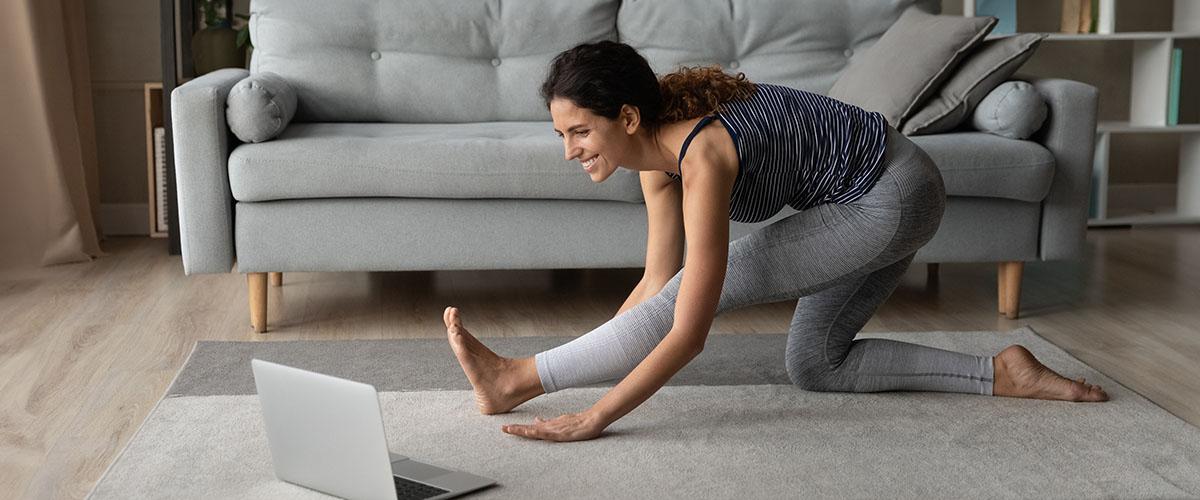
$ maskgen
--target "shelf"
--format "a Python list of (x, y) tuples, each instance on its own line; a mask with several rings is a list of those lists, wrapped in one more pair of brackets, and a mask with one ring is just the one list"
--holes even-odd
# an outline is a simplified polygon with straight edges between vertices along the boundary
[(1164, 125), (1149, 125), (1133, 124), (1127, 121), (1102, 121), (1097, 124), (1097, 132), (1104, 133), (1195, 133), (1200, 132), (1200, 123), (1196, 123), (1182, 124), (1170, 126)]
[[(1095, 41), (1118, 40), (1160, 40), (1190, 38), (1200, 38), (1200, 32), (1126, 32), (1106, 34), (1090, 33), (1073, 34), (1052, 32), (1040, 32), (1047, 35), (1046, 41)], [(986, 37), (989, 39), (1012, 35), (999, 35)]]
[(1097, 218), (1090, 218), (1088, 221), (1088, 227), (1098, 227), (1132, 225), (1157, 225), (1190, 224), (1200, 223), (1200, 216), (1196, 216), (1180, 215), (1172, 213), (1155, 214), (1135, 215), (1105, 218), (1101, 219)]
[[(1044, 34), (1044, 42), (1092, 42), (1125, 41), (1131, 59), (1128, 72), (1129, 112), (1124, 119), (1097, 122), (1090, 191), (1088, 227), (1185, 224), (1200, 224), (1200, 123), (1194, 123), (1197, 86), (1184, 75), (1179, 91), (1180, 107), (1185, 99), (1190, 113), (1179, 117), (1187, 123), (1168, 125), (1174, 51), (1178, 48), (1188, 51), (1200, 37), (1200, 0), (1175, 0), (1156, 5), (1158, 14), (1166, 15), (1165, 7), (1171, 8), (1169, 24), (1146, 24), (1146, 15), (1131, 15), (1134, 9), (1143, 10), (1143, 2), (1132, 0), (1099, 0), (1094, 27), (1102, 33), (1064, 33), (1039, 29), (1054, 29), (1061, 24), (1062, 2), (1036, 2), (1032, 0), (1020, 0), (1041, 18), (1042, 22), (1026, 25), (1040, 30), (1022, 31), (1017, 19), (1011, 20), (1018, 33)], [(1110, 170), (1137, 169), (1145, 165), (1110, 165), (1111, 146), (1123, 134), (1175, 134), (1155, 142), (1171, 143), (1178, 139), (1178, 171), (1175, 182), (1161, 185), (1140, 183), (1109, 185)], [(1071, 52), (1090, 48), (1125, 47), (1120, 45), (1055, 44), (1057, 57), (1069, 56)], [(963, 15), (975, 15), (976, 0), (963, 0)], [(1011, 0), (1012, 4), (990, 13), (1020, 8), (1017, 0)], [(1105, 70), (1102, 66), (1091, 70), (1101, 70), (1106, 78), (1123, 77)], [(1066, 76), (1079, 73), (1077, 68), (1065, 67), (1061, 72)], [(991, 34), (987, 39), (997, 39), (1013, 34)], [(1104, 56), (1126, 52), (1103, 49)], [(1153, 162), (1156, 158), (1140, 158), (1133, 162)], [(1141, 28), (1158, 31), (1128, 31)], [(1130, 24), (1121, 23), (1128, 16)], [(1099, 99), (1112, 99), (1102, 94)], [(1057, 76), (1058, 69), (1049, 70)]]

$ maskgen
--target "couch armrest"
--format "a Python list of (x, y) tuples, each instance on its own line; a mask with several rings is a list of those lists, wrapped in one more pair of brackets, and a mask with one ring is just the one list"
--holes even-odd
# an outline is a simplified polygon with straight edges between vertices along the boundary
[(200, 76), (173, 90), (171, 97), (171, 113), (182, 258), (185, 274), (231, 272), (234, 257), (232, 196), (228, 178), (229, 132), (225, 116), (226, 97), (235, 83), (250, 75), (246, 69), (226, 68)]
[(1084, 256), (1096, 130), (1098, 91), (1094, 86), (1066, 79), (1025, 77), (1019, 75), (1013, 78), (1031, 82), (1047, 102), (1048, 114), (1045, 125), (1029, 139), (1041, 144), (1053, 153), (1056, 161), (1053, 178), (1049, 193), (1043, 201), (1039, 252), (1041, 260), (1060, 260), (1079, 259)]

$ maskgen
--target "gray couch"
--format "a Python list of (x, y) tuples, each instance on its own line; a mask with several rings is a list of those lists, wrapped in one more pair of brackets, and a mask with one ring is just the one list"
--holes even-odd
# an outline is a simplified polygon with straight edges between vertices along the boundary
[[(851, 58), (869, 47), (910, 4), (936, 13), (940, 2), (917, 0), (645, 0), (397, 1), (252, 0), (250, 25), (255, 50), (250, 72), (271, 71), (286, 77), (299, 94), (296, 118), (274, 141), (240, 144), (229, 134), (224, 111), (228, 90), (249, 72), (227, 68), (192, 79), (171, 94), (184, 273), (229, 273), (234, 265), (249, 277), (252, 325), (260, 332), (266, 329), (267, 274), (294, 271), (363, 271), (643, 267), (647, 220), (636, 173), (621, 171), (597, 185), (568, 161), (536, 90), (554, 55), (579, 43), (613, 38), (638, 48), (660, 75), (680, 65), (716, 64), (759, 81), (825, 93)], [(1094, 87), (1068, 80), (1030, 79), (1049, 104), (1048, 121), (1031, 140), (1014, 140), (971, 130), (912, 138), (940, 167), (950, 199), (938, 234), (916, 255), (916, 262), (999, 262), (999, 311), (1016, 318), (1022, 262), (1080, 258), (1084, 248), (1097, 93)], [(796, 212), (787, 208), (772, 219), (753, 225), (733, 223), (732, 239)]]

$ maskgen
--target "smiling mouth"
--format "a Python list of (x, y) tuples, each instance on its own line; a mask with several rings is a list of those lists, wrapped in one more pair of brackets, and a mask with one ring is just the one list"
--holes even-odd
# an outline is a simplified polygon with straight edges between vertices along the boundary
[(581, 162), (582, 165), (585, 170), (590, 170), (591, 167), (595, 164), (598, 159), (598, 155), (596, 156), (591, 158), (591, 159)]

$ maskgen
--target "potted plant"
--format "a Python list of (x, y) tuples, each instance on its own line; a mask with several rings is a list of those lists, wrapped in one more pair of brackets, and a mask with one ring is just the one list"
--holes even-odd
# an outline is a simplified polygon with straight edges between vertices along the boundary
[[(239, 49), (237, 41), (238, 34), (231, 26), (230, 19), (226, 16), (220, 15), (228, 11), (218, 0), (200, 0), (200, 7), (203, 13), (205, 28), (193, 34), (191, 46), (195, 73), (201, 75), (217, 69), (229, 67), (242, 67), (244, 63), (244, 53)], [(222, 7), (219, 14), (218, 7)]]
[(244, 53), (245, 67), (249, 70), (253, 49), (253, 44), (250, 36), (249, 25), (250, 17), (244, 14), (236, 13), (235, 17), (244, 20), (243, 24), (237, 29), (237, 46), (240, 48), (244, 47)]

